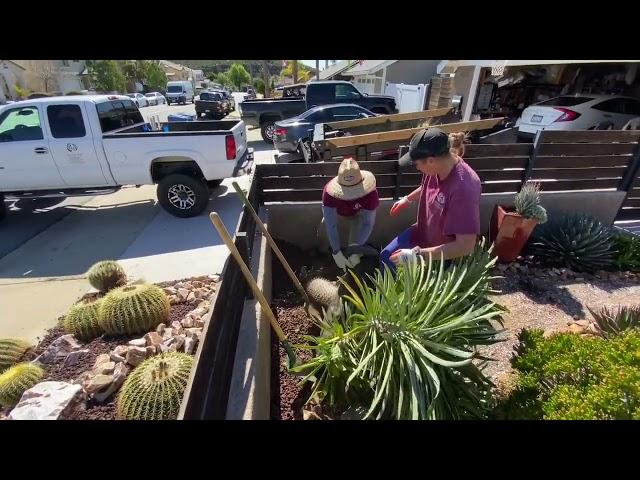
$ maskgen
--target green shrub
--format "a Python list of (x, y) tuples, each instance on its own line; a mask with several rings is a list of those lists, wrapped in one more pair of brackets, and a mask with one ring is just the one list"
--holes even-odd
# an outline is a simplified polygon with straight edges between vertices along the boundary
[(640, 419), (640, 331), (630, 330), (609, 339), (563, 333), (544, 338), (542, 330), (523, 330), (520, 334), (515, 356), (512, 362), (518, 373), (517, 386), (505, 403), (504, 408), (507, 418), (552, 419)]
[(611, 267), (613, 263), (613, 240), (610, 228), (604, 225), (598, 220), (586, 214), (571, 214), (552, 218), (546, 223), (535, 228), (528, 249), (530, 254), (550, 265), (564, 266), (576, 271), (594, 271)]
[(65, 332), (73, 334), (77, 338), (84, 341), (89, 341), (102, 335), (104, 331), (100, 325), (99, 320), (99, 308), (102, 301), (99, 300), (94, 302), (77, 304), (72, 306), (67, 314), (62, 321), (62, 326)]
[(0, 339), (0, 373), (19, 362), (22, 357), (32, 346), (24, 340), (11, 338), (7, 338), (3, 339)]
[(101, 292), (106, 292), (114, 288), (125, 285), (126, 281), (126, 275), (124, 270), (120, 264), (115, 261), (109, 260), (105, 260), (95, 264), (87, 271), (87, 278), (92, 286)]
[(590, 307), (587, 307), (595, 320), (599, 330), (603, 336), (607, 337), (619, 334), (623, 331), (633, 328), (640, 328), (640, 305), (630, 307), (624, 306), (614, 310), (604, 307), (597, 311), (592, 310)]
[(118, 288), (110, 291), (103, 299), (99, 311), (99, 324), (108, 335), (129, 335), (148, 332), (161, 323), (167, 323), (170, 307), (168, 298), (162, 289), (154, 285), (148, 284), (136, 284)]
[(452, 419), (484, 416), (491, 384), (471, 360), (478, 357), (474, 347), (494, 343), (498, 332), (489, 320), (497, 318), (503, 310), (486, 299), (489, 288), (489, 271), (496, 259), (481, 245), (473, 254), (454, 262), (451, 268), (444, 270), (444, 262), (420, 259), (412, 264), (400, 266), (396, 277), (387, 269), (383, 272), (377, 271), (371, 280), (373, 287), (354, 276), (357, 290), (341, 280), (350, 294), (344, 297), (342, 310), (328, 312), (320, 325), (322, 333), (317, 337), (306, 337), (311, 344), (304, 346), (317, 354), (308, 362), (293, 369), (306, 375), (302, 381), (314, 381), (312, 396), (338, 410), (349, 405), (361, 405), (369, 408), (365, 418), (388, 419)]
[(135, 368), (125, 381), (118, 397), (117, 404), (117, 415), (119, 419), (134, 420), (167, 420), (176, 419), (193, 364), (193, 359), (189, 354), (174, 352), (168, 352), (149, 358)]
[(11, 367), (0, 375), (0, 405), (7, 407), (12, 407), (18, 403), (23, 393), (37, 384), (43, 376), (44, 372), (42, 368), (36, 364), (28, 362), (23, 362)]
[(636, 272), (640, 270), (640, 236), (624, 232), (619, 232), (614, 235), (615, 251), (616, 251), (614, 259), (616, 267), (621, 270), (627, 270)]

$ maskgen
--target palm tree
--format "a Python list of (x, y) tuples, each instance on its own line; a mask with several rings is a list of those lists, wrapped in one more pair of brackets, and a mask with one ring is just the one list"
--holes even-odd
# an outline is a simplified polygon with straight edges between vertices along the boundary
[(296, 60), (292, 60), (292, 70), (293, 84), (298, 83), (298, 61)]

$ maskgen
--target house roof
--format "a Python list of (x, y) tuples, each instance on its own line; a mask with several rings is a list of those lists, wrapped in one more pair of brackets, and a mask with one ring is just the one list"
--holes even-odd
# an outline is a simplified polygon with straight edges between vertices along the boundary
[(350, 67), (353, 66), (356, 60), (343, 60), (332, 65), (320, 71), (319, 75), (319, 79), (322, 80), (330, 79), (332, 77), (341, 73), (346, 70)]
[(343, 73), (350, 76), (358, 76), (363, 75), (372, 74), (398, 61), (399, 60), (365, 60), (361, 63), (357, 63)]
[(186, 69), (186, 67), (182, 65), (165, 60), (160, 60), (160, 63), (171, 68), (178, 70), (182, 70)]

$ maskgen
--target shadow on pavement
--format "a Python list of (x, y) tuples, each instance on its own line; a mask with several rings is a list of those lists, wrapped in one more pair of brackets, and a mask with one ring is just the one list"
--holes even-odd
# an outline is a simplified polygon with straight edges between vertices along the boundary
[[(160, 208), (154, 199), (94, 207), (79, 205), (68, 205), (55, 215), (64, 216), (72, 210), (74, 214), (51, 226), (46, 233), (16, 247), (12, 254), (0, 259), (0, 279), (18, 279), (83, 275), (93, 263), (105, 259), (131, 258), (170, 253), (219, 245), (223, 245), (208, 217), (209, 212), (217, 210), (232, 235), (235, 230), (241, 209), (241, 204), (234, 190), (223, 185), (212, 191), (207, 210), (197, 217), (183, 219), (172, 216)], [(18, 228), (17, 224), (27, 222), (37, 215), (12, 220), (0, 227), (0, 237), (4, 238)]]

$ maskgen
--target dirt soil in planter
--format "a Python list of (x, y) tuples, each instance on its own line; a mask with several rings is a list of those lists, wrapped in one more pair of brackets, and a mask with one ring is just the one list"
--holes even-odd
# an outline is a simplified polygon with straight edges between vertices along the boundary
[[(45, 371), (43, 381), (59, 381), (72, 382), (84, 372), (92, 369), (98, 355), (109, 353), (119, 345), (126, 345), (130, 340), (141, 337), (141, 334), (122, 337), (112, 337), (102, 336), (87, 343), (79, 342), (83, 349), (89, 350), (74, 366), (64, 366), (64, 359), (49, 365), (44, 365)], [(101, 404), (91, 399), (86, 403), (86, 410), (78, 409), (69, 419), (74, 420), (114, 420), (116, 416), (116, 407), (117, 391), (106, 402)], [(37, 346), (25, 355), (25, 360), (32, 360), (45, 351), (51, 343), (65, 333), (62, 327), (58, 326), (49, 330)], [(197, 306), (193, 303), (184, 303), (171, 305), (167, 325), (174, 321), (180, 321), (188, 313)], [(82, 297), (79, 301), (93, 300), (103, 295), (99, 293), (89, 293)], [(161, 287), (169, 287), (182, 281), (189, 281), (190, 279), (166, 282), (157, 285)]]
[(510, 265), (499, 265), (494, 274), (505, 277), (494, 281), (494, 288), (502, 293), (491, 296), (492, 300), (510, 310), (503, 317), (505, 331), (501, 336), (505, 341), (481, 348), (482, 353), (496, 360), (487, 364), (484, 372), (498, 385), (498, 391), (507, 392), (513, 382), (513, 373), (510, 362), (517, 340), (517, 334), (523, 328), (538, 328), (548, 331), (558, 331), (567, 329), (568, 325), (579, 320), (593, 320), (587, 306), (596, 310), (603, 306), (631, 305), (640, 303), (640, 277), (626, 273), (614, 273), (600, 272), (595, 275), (575, 273), (556, 269), (531, 267), (525, 264), (514, 263)]

